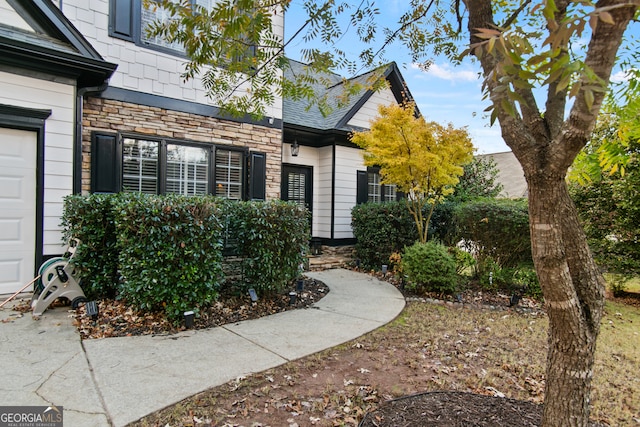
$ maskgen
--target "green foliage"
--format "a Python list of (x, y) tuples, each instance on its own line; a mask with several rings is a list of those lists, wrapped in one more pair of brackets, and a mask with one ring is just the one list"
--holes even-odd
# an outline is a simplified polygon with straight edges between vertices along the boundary
[(159, 196), (134, 193), (121, 195), (115, 204), (120, 273), (122, 277), (119, 296), (140, 309), (152, 311), (165, 311), (168, 318), (175, 322), (182, 318), (184, 311), (194, 310), (213, 301), (217, 296), (222, 274), (222, 245), (224, 233), (215, 199), (211, 197)]
[(418, 292), (437, 292), (452, 293), (456, 290), (458, 279), (456, 272), (456, 261), (448, 252), (446, 247), (440, 244), (433, 242), (427, 242), (425, 243), (417, 242), (413, 245), (405, 248), (402, 259), (402, 270), (406, 277), (408, 282), (405, 288)]
[(591, 248), (598, 264), (608, 271), (623, 274), (637, 274), (640, 270), (640, 230), (638, 226), (640, 222), (640, 197), (638, 193), (640, 186), (640, 143), (634, 141), (626, 151), (627, 159), (625, 175), (603, 175), (600, 180), (587, 182), (582, 186), (574, 183), (570, 188), (572, 197), (577, 209)]
[(304, 261), (304, 254), (308, 252), (308, 245), (310, 234), (308, 211), (293, 203), (280, 201), (270, 201), (268, 202), (239, 202), (228, 205), (229, 229), (232, 241), (236, 242), (237, 254), (242, 257), (243, 285), (246, 289), (253, 288), (264, 295), (281, 292), (300, 272), (300, 266)]
[(462, 166), (472, 159), (473, 146), (465, 128), (457, 129), (451, 124), (445, 127), (435, 122), (427, 122), (422, 116), (416, 117), (415, 104), (409, 102), (403, 105), (379, 106), (379, 118), (372, 122), (370, 131), (352, 133), (351, 140), (364, 150), (364, 161), (367, 166), (379, 166), (383, 183), (396, 185), (398, 190), (405, 193), (407, 207), (414, 218), (420, 241), (425, 242), (428, 236), (428, 228), (433, 207), (442, 201), (444, 197), (452, 193), (459, 177), (463, 172)]
[(463, 173), (450, 199), (462, 202), (472, 200), (478, 198), (494, 198), (498, 196), (503, 188), (502, 184), (496, 181), (499, 170), (494, 159), (486, 156), (474, 156), (472, 161), (464, 165), (463, 169)]
[(463, 241), (465, 248), (474, 255), (477, 261), (478, 272), (482, 274), (486, 267), (485, 261), (490, 257), (500, 268), (515, 268), (524, 262), (531, 262), (531, 249), (527, 200), (493, 199), (482, 199), (460, 204), (455, 209), (455, 221), (459, 236)]
[(502, 267), (489, 257), (483, 260), (482, 272), (479, 277), (481, 286), (485, 289), (491, 291), (498, 291), (513, 294), (526, 295), (538, 299), (542, 298), (542, 291), (535, 270), (531, 264), (524, 263), (516, 267)]
[(118, 282), (118, 260), (113, 210), (112, 210), (114, 195), (93, 194), (89, 196), (72, 195), (65, 197), (63, 211), (62, 222), (64, 239), (68, 242), (72, 239), (76, 239), (80, 241), (74, 257), (74, 262), (81, 280), (81, 286), (88, 299), (112, 298), (116, 295)]
[(388, 202), (386, 203), (368, 203), (357, 205), (352, 209), (352, 220), (351, 224), (354, 235), (357, 240), (355, 247), (357, 256), (361, 261), (363, 267), (379, 269), (384, 264), (388, 264), (390, 255), (395, 252), (401, 252), (405, 246), (413, 244), (418, 238), (415, 222), (404, 202)]
[(496, 182), (498, 171), (495, 161), (489, 157), (476, 156), (470, 163), (465, 164), (463, 168), (464, 172), (455, 188), (454, 193), (446, 198), (443, 202), (435, 206), (430, 223), (429, 235), (447, 246), (455, 246), (460, 239), (454, 217), (455, 208), (461, 203), (481, 198), (496, 198), (502, 190), (502, 185)]
[(461, 275), (473, 268), (476, 264), (476, 261), (472, 254), (456, 246), (449, 246), (448, 249), (449, 254), (453, 257), (456, 263), (456, 274)]

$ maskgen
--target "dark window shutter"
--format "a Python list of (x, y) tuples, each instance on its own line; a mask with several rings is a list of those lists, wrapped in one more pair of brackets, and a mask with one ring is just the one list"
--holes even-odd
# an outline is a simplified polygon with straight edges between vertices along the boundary
[(249, 168), (250, 172), (249, 181), (249, 200), (266, 200), (266, 153), (251, 152), (249, 158)]
[(396, 201), (400, 201), (404, 199), (405, 197), (405, 193), (398, 191), (396, 191)]
[(366, 203), (368, 200), (368, 177), (366, 171), (357, 171), (357, 198), (356, 203), (359, 204)]
[(132, 41), (134, 36), (134, 20), (133, 22), (134, 11), (133, 7), (136, 0), (110, 0), (109, 32), (110, 36)]
[(99, 134), (95, 133), (92, 138), (91, 161), (91, 192), (110, 193), (118, 193), (121, 189), (121, 160), (122, 156), (120, 144), (118, 143), (117, 136), (112, 134)]

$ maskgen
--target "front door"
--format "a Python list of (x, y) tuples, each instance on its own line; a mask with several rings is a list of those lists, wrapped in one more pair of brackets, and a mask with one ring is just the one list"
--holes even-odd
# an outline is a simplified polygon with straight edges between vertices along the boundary
[(295, 202), (301, 206), (306, 207), (312, 214), (312, 178), (313, 168), (307, 166), (287, 165), (283, 165), (283, 173), (281, 195), (282, 200)]

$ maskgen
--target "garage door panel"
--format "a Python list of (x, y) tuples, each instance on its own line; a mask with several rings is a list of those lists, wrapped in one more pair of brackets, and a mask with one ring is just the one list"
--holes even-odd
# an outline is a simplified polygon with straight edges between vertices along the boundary
[(15, 292), (33, 278), (36, 246), (35, 242), (36, 224), (36, 173), (37, 145), (36, 134), (32, 132), (0, 128), (0, 204), (2, 208), (0, 212), (0, 294)]
[[(22, 260), (14, 258), (12, 259), (7, 259), (0, 262), (0, 276), (3, 280), (2, 286), (13, 290), (4, 293), (14, 292), (21, 288), (21, 287), (25, 285), (21, 285), (23, 264)], [(29, 283), (26, 280), (25, 283)]]

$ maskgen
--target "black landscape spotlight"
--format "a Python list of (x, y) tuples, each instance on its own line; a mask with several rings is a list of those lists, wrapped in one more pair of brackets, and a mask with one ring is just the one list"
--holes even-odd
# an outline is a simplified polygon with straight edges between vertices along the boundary
[(96, 301), (89, 301), (85, 303), (85, 309), (87, 316), (91, 317), (94, 321), (98, 319), (99, 315), (99, 309), (97, 304)]

